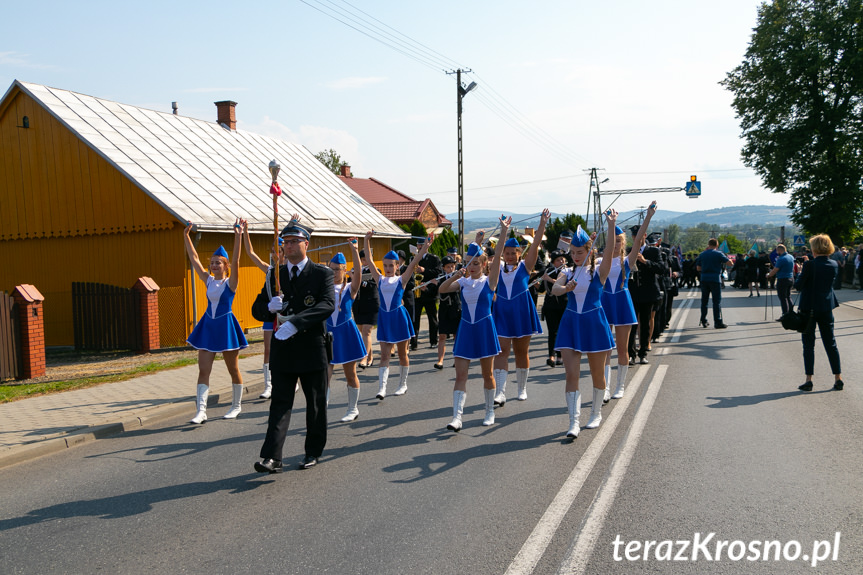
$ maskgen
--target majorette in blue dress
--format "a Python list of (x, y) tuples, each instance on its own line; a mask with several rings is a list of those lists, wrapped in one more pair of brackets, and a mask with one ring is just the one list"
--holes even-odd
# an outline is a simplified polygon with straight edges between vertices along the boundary
[(209, 276), (206, 283), (207, 289), (208, 306), (206, 311), (187, 340), (190, 345), (199, 350), (218, 352), (237, 350), (247, 347), (248, 343), (238, 322), (232, 311), (232, 304), (235, 294), (228, 285), (228, 278), (216, 280), (213, 276)]
[(460, 295), (462, 307), (462, 315), (453, 349), (453, 356), (473, 360), (499, 355), (501, 350), (498, 340), (498, 336), (491, 312), (491, 305), (494, 294), (488, 284), (488, 276), (482, 276), (476, 280), (469, 277), (458, 278), (457, 282), (460, 287)]
[(494, 301), (493, 315), (496, 329), (499, 337), (516, 338), (543, 333), (535, 305), (530, 295), (528, 286), (530, 275), (522, 260), (513, 270), (507, 271), (502, 263), (497, 288), (497, 295)]
[(601, 305), (602, 283), (597, 265), (592, 280), (588, 268), (584, 265), (584, 269), (566, 272), (567, 283), (574, 278), (577, 283), (576, 288), (568, 294), (567, 307), (562, 317), (556, 341), (556, 350), (569, 349), (584, 353), (603, 352), (610, 350), (615, 347), (608, 320)]
[(333, 354), (332, 365), (340, 365), (359, 360), (367, 356), (367, 352), (356, 324), (352, 316), (352, 308), (354, 300), (351, 296), (351, 284), (337, 284), (335, 288), (335, 298), (337, 305), (333, 313), (326, 321), (327, 331), (333, 334)]
[(378, 287), (380, 299), (380, 305), (377, 328), (377, 338), (379, 342), (396, 343), (408, 340), (415, 335), (413, 325), (410, 317), (402, 302), (404, 290), (400, 276), (386, 277), (381, 275)]
[(624, 258), (623, 273), (621, 277), (620, 257), (612, 258), (611, 267), (601, 297), (601, 304), (610, 325), (620, 326), (637, 324), (637, 319), (631, 295), (628, 289), (628, 282), (630, 274), (629, 258)]

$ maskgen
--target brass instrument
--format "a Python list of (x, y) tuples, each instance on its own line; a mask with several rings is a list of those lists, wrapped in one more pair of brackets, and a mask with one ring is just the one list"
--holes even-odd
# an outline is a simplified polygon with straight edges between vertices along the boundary
[(421, 289), (420, 289), (424, 278), (423, 274), (418, 272), (414, 272), (413, 279), (415, 283), (414, 294), (415, 297), (418, 298), (420, 297)]

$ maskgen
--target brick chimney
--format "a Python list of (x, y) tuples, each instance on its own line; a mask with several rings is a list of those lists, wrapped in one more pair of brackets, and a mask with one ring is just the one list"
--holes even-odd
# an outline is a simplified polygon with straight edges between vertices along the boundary
[(351, 172), (350, 165), (346, 164), (342, 164), (340, 167), (340, 175), (343, 177), (348, 178), (352, 178), (352, 174)]
[(238, 102), (230, 101), (222, 101), (213, 103), (217, 106), (217, 122), (221, 125), (227, 126), (230, 130), (235, 131), (236, 129), (236, 119), (235, 108)]

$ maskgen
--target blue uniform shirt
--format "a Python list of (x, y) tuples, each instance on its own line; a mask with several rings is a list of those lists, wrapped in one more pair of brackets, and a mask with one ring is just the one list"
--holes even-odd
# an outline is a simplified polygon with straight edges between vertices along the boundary
[(720, 277), (724, 264), (728, 261), (728, 257), (716, 248), (711, 250), (706, 250), (700, 254), (696, 260), (696, 265), (701, 267), (701, 281), (716, 282), (721, 282)]
[(776, 261), (774, 265), (778, 270), (776, 274), (777, 279), (792, 279), (795, 260), (794, 257), (786, 252), (784, 255), (777, 257)]

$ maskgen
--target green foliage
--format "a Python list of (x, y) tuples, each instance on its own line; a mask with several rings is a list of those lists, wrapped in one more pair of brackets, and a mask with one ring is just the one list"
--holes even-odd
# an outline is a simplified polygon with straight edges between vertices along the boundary
[(671, 245), (676, 245), (680, 242), (681, 236), (681, 227), (677, 224), (669, 224), (666, 229), (665, 227), (666, 237), (665, 241)]
[(338, 153), (334, 149), (329, 149), (315, 154), (315, 157), (334, 174), (339, 175), (341, 166), (347, 163), (343, 161)]
[(458, 247), (458, 236), (451, 229), (445, 228), (441, 233), (436, 236), (429, 250), (432, 253), (441, 258), (445, 257), (447, 254), (447, 247)]
[(808, 233), (827, 232), (836, 244), (859, 234), (863, 214), (863, 69), (863, 3), (859, 0), (775, 0), (760, 5), (756, 27), (742, 63), (729, 73), (721, 84), (734, 94), (733, 106), (740, 121), (745, 143), (742, 152), (743, 161), (760, 175), (766, 187), (777, 193), (790, 193), (789, 205), (793, 221)]
[(747, 246), (734, 235), (727, 233), (719, 236), (717, 239), (721, 245), (723, 241), (726, 241), (728, 246), (728, 253), (732, 254), (743, 253), (747, 250), (751, 243)]
[[(418, 220), (413, 220), (410, 225), (399, 224), (399, 226), (404, 232), (408, 233), (412, 236), (421, 237), (427, 237), (427, 232), (425, 226)], [(417, 240), (412, 238), (410, 239), (395, 241), (393, 244), (393, 251), (403, 250), (409, 262), (411, 257), (410, 246), (412, 245), (416, 245)]]
[(562, 219), (558, 217), (548, 223), (546, 227), (545, 235), (547, 239), (542, 245), (547, 251), (552, 251), (556, 249), (558, 244), (561, 233), (568, 230), (574, 233), (579, 225), (589, 233), (586, 222), (582, 216), (570, 213), (565, 215)]

